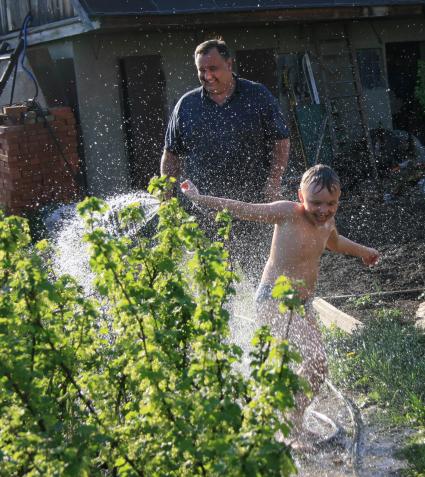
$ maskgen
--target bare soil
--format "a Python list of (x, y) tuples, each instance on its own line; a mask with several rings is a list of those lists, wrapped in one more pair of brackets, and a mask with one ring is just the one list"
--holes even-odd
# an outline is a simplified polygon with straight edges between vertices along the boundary
[[(390, 305), (406, 311), (406, 318), (413, 317), (421, 299), (420, 294), (411, 292), (406, 294), (396, 293), (392, 295), (385, 294), (379, 295), (380, 292), (420, 289), (425, 290), (425, 194), (421, 192), (417, 184), (413, 184), (392, 200), (384, 200), (385, 189), (380, 189), (371, 182), (360, 184), (353, 192), (343, 195), (336, 219), (339, 232), (346, 237), (366, 245), (376, 247), (381, 252), (381, 259), (375, 267), (365, 267), (359, 259), (326, 252), (322, 258), (321, 272), (317, 290), (317, 295), (325, 298), (332, 302), (332, 297), (340, 295), (353, 295), (372, 294), (374, 306)], [(354, 310), (353, 300), (339, 299), (337, 307)], [(386, 185), (380, 184), (382, 188)]]

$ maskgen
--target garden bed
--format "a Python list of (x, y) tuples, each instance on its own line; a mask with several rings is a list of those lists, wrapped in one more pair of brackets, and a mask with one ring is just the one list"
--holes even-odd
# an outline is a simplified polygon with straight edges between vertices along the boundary
[(387, 296), (379, 294), (375, 295), (366, 293), (366, 294), (347, 297), (328, 298), (328, 302), (354, 318), (364, 323), (378, 314), (384, 308), (396, 309), (395, 316), (402, 322), (415, 322), (418, 306), (422, 299), (420, 299), (422, 288), (417, 291), (408, 293), (409, 297), (400, 293)]

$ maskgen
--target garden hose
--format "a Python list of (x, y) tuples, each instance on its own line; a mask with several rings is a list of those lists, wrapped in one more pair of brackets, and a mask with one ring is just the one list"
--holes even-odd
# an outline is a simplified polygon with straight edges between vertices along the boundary
[(344, 402), (349, 412), (352, 421), (353, 429), (353, 433), (352, 444), (350, 450), (353, 470), (355, 477), (360, 477), (361, 459), (361, 447), (363, 439), (363, 423), (360, 411), (354, 402), (349, 398), (345, 396), (327, 379), (325, 381), (329, 389), (340, 399)]

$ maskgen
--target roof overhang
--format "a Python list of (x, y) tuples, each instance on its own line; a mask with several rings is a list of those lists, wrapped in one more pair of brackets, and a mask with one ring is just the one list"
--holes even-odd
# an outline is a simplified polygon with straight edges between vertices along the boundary
[(218, 11), (210, 13), (167, 15), (111, 16), (100, 16), (96, 18), (96, 22), (101, 30), (117, 30), (137, 28), (138, 30), (187, 29), (205, 28), (207, 27), (269, 24), (295, 23), (373, 19), (385, 19), (424, 16), (424, 5), (414, 4), (416, 5), (403, 5), (356, 7), (346, 7), (290, 9), (277, 9), (253, 11), (229, 12)]
[(72, 0), (75, 8), (84, 11), (86, 15), (92, 18), (102, 16), (139, 15), (137, 16), (162, 15), (211, 14), (219, 12), (226, 13), (258, 12), (268, 10), (287, 10), (316, 9), (323, 8), (327, 9), (351, 7), (362, 7), (360, 8), (417, 5), (425, 5), (425, 0), (182, 0), (178, 1), (174, 0)]
[[(82, 22), (79, 17), (75, 17), (30, 28), (28, 32), (28, 42), (30, 46), (41, 43), (48, 42), (71, 37), (92, 31), (98, 29), (100, 26), (99, 22), (95, 20)], [(6, 41), (12, 43), (17, 42), (20, 33), (19, 31), (15, 31), (0, 37), (1, 41)]]
[[(329, 21), (339, 21), (370, 19), (382, 19), (416, 17), (424, 17), (424, 3), (408, 3), (402, 5), (344, 6), (321, 8), (316, 8), (253, 9), (246, 11), (226, 11), (222, 9), (206, 12), (170, 14), (116, 15), (101, 15), (94, 17), (80, 11), (79, 16), (30, 28), (28, 32), (28, 44), (33, 45), (58, 40), (97, 31), (108, 32), (119, 32), (124, 30), (149, 31), (176, 30), (194, 30), (202, 28), (259, 25), (275, 25), (289, 23), (307, 23)], [(15, 31), (0, 37), (2, 41), (13, 43), (17, 42), (19, 32)]]

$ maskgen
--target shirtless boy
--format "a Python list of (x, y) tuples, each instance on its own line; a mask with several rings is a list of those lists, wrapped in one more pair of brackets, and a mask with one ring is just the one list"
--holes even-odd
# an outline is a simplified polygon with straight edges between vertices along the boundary
[[(260, 321), (270, 325), (272, 333), (278, 337), (287, 339), (296, 345), (303, 358), (302, 367), (297, 371), (309, 382), (313, 395), (317, 393), (326, 376), (327, 370), (326, 356), (321, 336), (308, 302), (313, 296), (318, 275), (320, 258), (326, 248), (334, 252), (360, 257), (366, 265), (371, 266), (378, 262), (379, 254), (377, 250), (361, 245), (342, 236), (337, 231), (334, 217), (338, 207), (341, 192), (339, 178), (329, 166), (319, 164), (307, 170), (303, 175), (298, 193), (299, 202), (287, 201), (280, 201), (264, 204), (256, 204), (209, 196), (201, 195), (193, 184), (188, 180), (181, 184), (182, 192), (196, 204), (218, 210), (226, 209), (234, 216), (240, 219), (274, 224), (274, 232), (269, 256), (256, 294), (257, 310)], [(306, 306), (306, 318), (296, 314), (292, 317), (288, 336), (284, 336), (288, 317), (279, 315), (277, 303), (270, 295), (276, 279), (282, 274), (293, 280), (302, 280), (303, 284), (297, 289)], [(293, 422), (296, 431), (301, 432), (302, 416), (310, 401), (304, 394), (297, 397), (297, 413)]]

